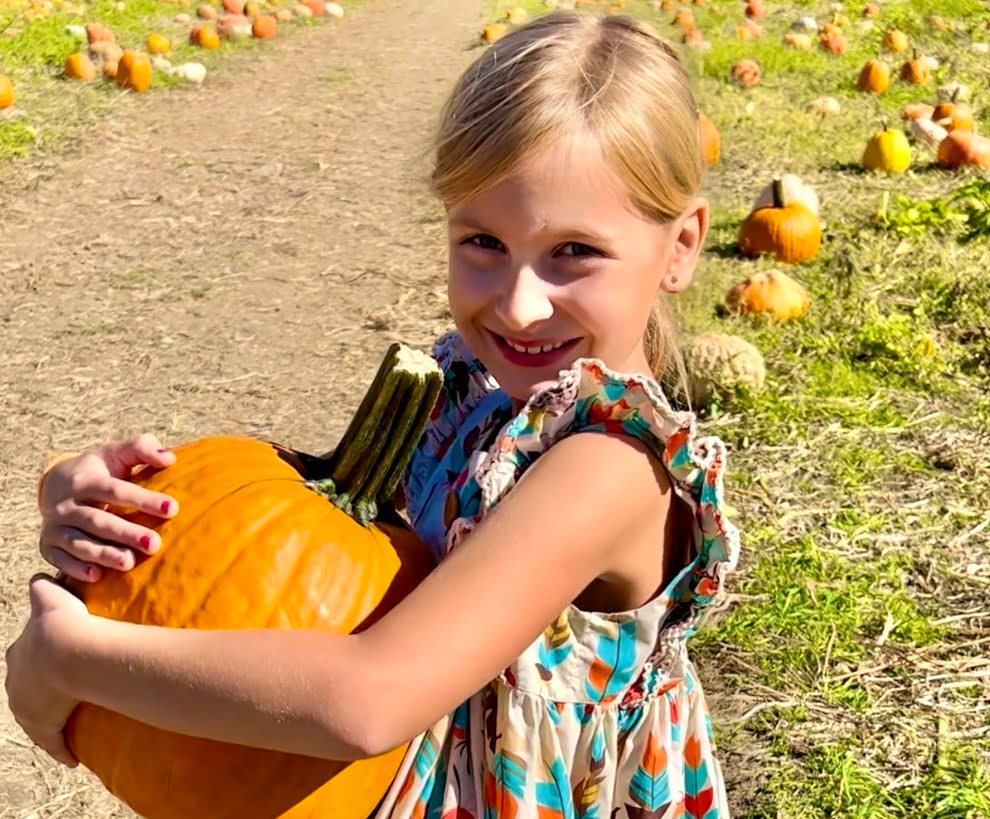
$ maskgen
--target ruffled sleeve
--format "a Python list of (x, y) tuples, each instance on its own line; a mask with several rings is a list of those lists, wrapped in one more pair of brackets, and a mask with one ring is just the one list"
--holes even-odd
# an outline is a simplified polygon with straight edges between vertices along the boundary
[(523, 409), (508, 422), (490, 448), (478, 460), (472, 476), (480, 490), (480, 503), (474, 514), (460, 516), (450, 527), (448, 548), (452, 548), (506, 495), (537, 457), (567, 435), (582, 432), (611, 432), (635, 436), (659, 457), (671, 478), (673, 490), (694, 512), (694, 559), (664, 592), (657, 608), (663, 611), (664, 619), (684, 637), (694, 632), (705, 609), (719, 596), (724, 576), (735, 568), (739, 552), (739, 533), (725, 515), (723, 478), (726, 466), (726, 449), (719, 437), (698, 435), (695, 414), (674, 409), (656, 381), (648, 376), (615, 372), (596, 359), (580, 359), (569, 369), (561, 372), (558, 381), (531, 397)]

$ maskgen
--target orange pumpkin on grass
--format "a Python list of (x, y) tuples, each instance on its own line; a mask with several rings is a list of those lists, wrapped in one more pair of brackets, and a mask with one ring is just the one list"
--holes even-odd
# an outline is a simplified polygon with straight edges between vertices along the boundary
[(76, 52), (68, 57), (64, 65), (63, 72), (64, 76), (69, 79), (74, 79), (83, 82), (91, 82), (96, 78), (97, 74), (96, 66), (88, 56), (82, 52)]
[(277, 33), (277, 21), (273, 16), (267, 15), (259, 15), (253, 22), (252, 29), (252, 33), (255, 38), (262, 39), (270, 39), (276, 37)]
[(7, 76), (0, 74), (0, 110), (12, 106), (15, 99), (15, 94), (13, 84)]
[(741, 225), (738, 242), (741, 253), (748, 257), (771, 255), (781, 262), (793, 263), (807, 261), (818, 255), (821, 243), (821, 232), (817, 217), (803, 205), (796, 202), (785, 203), (782, 181), (774, 178), (772, 190), (772, 204), (768, 207), (760, 207), (752, 211)]
[(712, 167), (718, 163), (720, 156), (721, 141), (719, 132), (713, 121), (704, 114), (699, 112), (697, 118), (698, 126), (699, 144), (702, 161), (707, 167)]
[[(420, 541), (404, 527), (370, 523), (383, 501), (390, 500), (440, 392), (441, 374), (431, 358), (394, 344), (362, 405), (333, 455), (319, 459), (259, 441), (229, 438), (204, 439), (179, 448), (174, 466), (137, 473), (136, 483), (176, 497), (183, 511), (167, 522), (123, 510), (128, 517), (160, 532), (162, 547), (128, 572), (108, 572), (95, 584), (66, 581), (93, 614), (119, 620), (170, 627), (212, 629), (281, 628), (347, 633), (366, 626), (384, 614), (426, 576), (433, 562)], [(339, 762), (251, 748), (167, 732), (84, 702), (74, 710), (65, 729), (69, 748), (114, 794), (147, 819), (242, 819), (249, 817), (308, 819), (318, 816), (366, 819), (395, 777), (404, 748), (357, 762)]]
[(141, 93), (147, 91), (152, 83), (152, 68), (149, 57), (145, 54), (133, 51), (125, 50), (119, 61), (115, 77), (116, 82), (119, 87)]

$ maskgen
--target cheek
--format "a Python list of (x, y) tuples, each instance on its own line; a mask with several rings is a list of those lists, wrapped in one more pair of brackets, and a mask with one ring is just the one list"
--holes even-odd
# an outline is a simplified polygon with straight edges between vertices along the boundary
[(644, 328), (655, 298), (656, 290), (650, 277), (625, 270), (610, 270), (607, 274), (591, 276), (561, 288), (559, 303), (575, 318), (596, 335), (601, 336), (637, 334)]
[(455, 317), (476, 312), (484, 306), (489, 299), (491, 293), (492, 271), (480, 268), (469, 260), (465, 259), (464, 254), (451, 250), (448, 257), (448, 271), (447, 288), (451, 309)]

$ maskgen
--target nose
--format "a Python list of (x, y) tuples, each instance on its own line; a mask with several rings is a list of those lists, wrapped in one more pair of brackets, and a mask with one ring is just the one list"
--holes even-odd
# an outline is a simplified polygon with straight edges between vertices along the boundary
[(553, 303), (550, 296), (550, 285), (530, 266), (522, 266), (508, 278), (496, 302), (496, 314), (507, 330), (522, 331), (553, 316)]

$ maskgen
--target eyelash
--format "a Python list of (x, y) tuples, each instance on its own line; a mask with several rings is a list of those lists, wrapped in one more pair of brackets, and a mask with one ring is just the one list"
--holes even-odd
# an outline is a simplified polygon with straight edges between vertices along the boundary
[[(488, 234), (476, 234), (469, 237), (462, 242), (465, 244), (471, 244), (483, 250), (501, 251), (505, 249), (504, 245), (496, 238)], [(578, 258), (599, 257), (603, 255), (600, 251), (589, 245), (579, 242), (568, 242), (561, 246), (562, 248), (572, 246), (576, 249), (581, 249), (585, 252), (572, 253), (563, 255), (573, 258)], [(498, 247), (493, 247), (482, 244), (480, 240), (490, 240), (496, 243)]]

